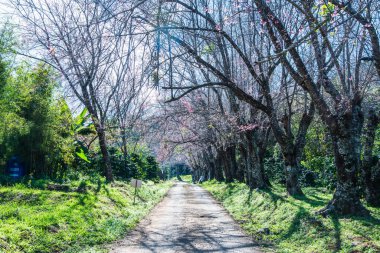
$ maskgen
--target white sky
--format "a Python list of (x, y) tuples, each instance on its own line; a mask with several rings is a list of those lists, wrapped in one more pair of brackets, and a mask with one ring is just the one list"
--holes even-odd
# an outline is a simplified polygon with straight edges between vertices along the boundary
[(7, 0), (0, 0), (0, 18), (3, 22), (4, 18), (5, 20), (10, 18), (11, 17), (12, 17), (11, 13), (13, 13), (13, 11), (9, 6), (9, 1)]

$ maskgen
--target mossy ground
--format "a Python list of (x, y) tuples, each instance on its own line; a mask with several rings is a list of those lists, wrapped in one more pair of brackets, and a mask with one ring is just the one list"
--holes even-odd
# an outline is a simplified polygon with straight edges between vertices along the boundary
[(146, 182), (140, 190), (136, 205), (133, 204), (133, 196), (134, 190), (125, 182), (116, 182), (111, 185), (102, 183), (87, 186), (87, 190), (83, 193), (73, 192), (63, 192), (33, 189), (20, 184), (12, 187), (0, 187), (0, 252), (80, 252), (93, 252), (102, 251), (102, 247), (96, 246), (107, 243), (122, 237), (129, 230), (135, 226), (139, 220), (147, 214), (152, 207), (160, 201), (172, 184), (172, 182), (167, 182), (155, 184), (151, 182)]
[[(276, 185), (269, 190), (262, 191), (255, 190), (251, 191), (245, 184), (235, 183), (227, 184), (210, 181), (202, 184), (216, 199), (220, 201), (245, 230), (256, 239), (263, 242), (268, 242), (273, 246), (271, 250), (278, 252), (313, 252), (317, 253), (330, 252), (380, 252), (380, 208), (368, 208), (371, 212), (372, 217), (349, 217), (339, 218), (334, 216), (322, 217), (314, 214), (315, 212), (325, 206), (332, 197), (332, 193), (322, 188), (303, 188), (305, 196), (293, 198), (287, 195), (284, 187)], [(262, 232), (262, 228), (269, 228), (270, 233), (266, 234)]]

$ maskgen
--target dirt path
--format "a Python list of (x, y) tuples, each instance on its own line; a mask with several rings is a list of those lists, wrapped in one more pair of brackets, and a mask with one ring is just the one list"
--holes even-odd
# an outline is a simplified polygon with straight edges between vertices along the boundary
[(149, 253), (154, 252), (161, 253), (184, 252), (223, 252), (260, 253), (259, 249), (250, 238), (244, 234), (240, 228), (220, 205), (214, 200), (210, 196), (205, 190), (198, 186), (184, 183), (177, 183), (169, 192), (166, 198), (157, 206), (153, 210), (149, 216), (138, 225), (136, 229), (129, 233), (126, 238), (110, 246), (110, 252), (117, 253), (123, 252), (134, 253)]

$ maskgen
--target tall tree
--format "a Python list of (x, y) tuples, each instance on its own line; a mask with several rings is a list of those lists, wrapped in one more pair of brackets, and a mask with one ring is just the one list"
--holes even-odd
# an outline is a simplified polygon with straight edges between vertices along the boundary
[[(337, 187), (332, 200), (325, 209), (321, 211), (322, 215), (333, 211), (339, 214), (362, 214), (367, 212), (361, 203), (358, 188), (358, 175), (360, 160), (360, 139), (363, 122), (362, 104), (364, 91), (368, 83), (368, 79), (362, 77), (360, 60), (363, 56), (364, 39), (356, 43), (353, 51), (347, 48), (351, 38), (356, 39), (355, 33), (357, 30), (355, 24), (341, 19), (340, 15), (335, 15), (335, 11), (323, 3), (314, 5), (314, 1), (307, 1), (300, 3), (289, 1), (285, 6), (279, 1), (266, 2), (261, 0), (254, 0), (262, 18), (266, 25), (266, 29), (273, 45), (276, 49), (276, 53), (293, 78), (311, 97), (324, 123), (328, 126), (333, 142), (335, 161), (337, 172)], [(305, 56), (302, 45), (303, 38), (310, 39), (315, 53), (313, 57), (318, 64), (320, 76), (316, 79), (313, 78), (314, 74), (305, 62), (308, 60)], [(297, 36), (291, 36), (292, 31), (295, 27), (290, 26), (287, 19), (278, 8), (279, 4), (288, 10), (297, 10), (297, 17), (293, 16), (298, 26), (308, 30)], [(332, 35), (327, 32), (332, 28), (336, 29), (336, 33)], [(339, 37), (341, 43), (333, 44)], [(339, 79), (335, 82), (331, 79), (335, 77)], [(338, 58), (343, 60), (343, 65), (339, 62)], [(337, 26), (335, 22), (340, 22), (341, 26)], [(354, 33), (354, 37), (350, 37), (350, 33)], [(333, 45), (339, 46), (334, 48)]]
[(131, 24), (130, 19), (134, 9), (134, 2), (123, 4), (118, 1), (96, 1), (74, 0), (57, 1), (37, 0), (11, 0), (12, 4), (25, 24), (22, 35), (29, 39), (33, 52), (37, 52), (44, 57), (37, 57), (33, 55), (27, 55), (48, 63), (61, 73), (64, 81), (79, 101), (87, 108), (96, 129), (104, 166), (104, 173), (108, 181), (114, 180), (107, 145), (106, 122), (112, 100), (121, 83), (125, 80), (125, 76), (128, 70), (124, 59), (129, 56), (127, 51), (123, 51), (126, 36), (121, 33), (129, 28), (126, 27)]

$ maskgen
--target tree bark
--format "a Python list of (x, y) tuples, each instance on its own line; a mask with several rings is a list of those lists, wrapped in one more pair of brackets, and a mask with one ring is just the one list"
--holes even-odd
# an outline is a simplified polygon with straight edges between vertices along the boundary
[(226, 152), (228, 159), (228, 164), (232, 178), (237, 180), (241, 182), (243, 181), (242, 176), (239, 172), (238, 164), (236, 158), (236, 146), (234, 145), (232, 145), (227, 147)]
[(297, 195), (303, 195), (303, 193), (299, 183), (300, 166), (299, 165), (298, 159), (291, 147), (289, 147), (282, 151), (285, 165), (286, 185), (287, 192), (292, 196)]
[(99, 141), (99, 144), (102, 155), (103, 164), (104, 168), (104, 172), (106, 179), (108, 182), (112, 182), (113, 180), (113, 175), (111, 163), (110, 158), (107, 147), (106, 135), (104, 129), (100, 124), (96, 123), (94, 124), (96, 129)]
[(268, 188), (269, 185), (267, 183), (264, 174), (263, 161), (263, 157), (260, 157), (261, 153), (256, 150), (254, 143), (253, 137), (253, 132), (250, 131), (246, 133), (247, 144), (248, 150), (247, 162), (249, 182), (248, 184), (252, 190), (257, 188), (262, 189)]
[(210, 158), (209, 163), (209, 176), (208, 180), (211, 180), (215, 179), (215, 167), (214, 163)]
[[(323, 215), (325, 215), (332, 212), (341, 215), (367, 215), (369, 212), (365, 209), (360, 200), (358, 177), (358, 174), (360, 166), (360, 155), (361, 145), (360, 141), (361, 131), (363, 124), (363, 117), (360, 105), (360, 101), (353, 101), (353, 105), (348, 108), (346, 107), (338, 109), (337, 125), (335, 129), (333, 128), (331, 133), (333, 144), (335, 163), (337, 171), (337, 183), (335, 192), (332, 199), (325, 208), (318, 212)], [(344, 110), (344, 112), (339, 112), (339, 110)]]
[(223, 170), (222, 160), (222, 156), (220, 152), (221, 151), (218, 151), (215, 160), (215, 179), (219, 182), (220, 182), (224, 181)]
[(125, 177), (128, 178), (130, 177), (130, 173), (128, 167), (128, 152), (127, 141), (125, 127), (123, 127), (121, 131), (122, 139), (122, 148), (121, 148), (123, 155), (123, 163), (126, 174)]
[(380, 117), (372, 110), (370, 110), (367, 125), (365, 130), (364, 151), (363, 160), (361, 169), (363, 180), (365, 192), (365, 198), (368, 204), (372, 206), (380, 207), (380, 163), (377, 157), (373, 155), (373, 149), (377, 127), (380, 122)]
[(244, 179), (246, 184), (249, 185), (248, 173), (247, 156), (246, 143), (242, 142), (240, 142), (238, 148), (239, 154), (238, 165), (240, 168), (243, 174)]
[(221, 165), (223, 169), (225, 181), (226, 183), (230, 183), (233, 182), (233, 175), (231, 169), (231, 164), (230, 157), (228, 154), (228, 150), (220, 149), (219, 152), (219, 158), (221, 162)]

